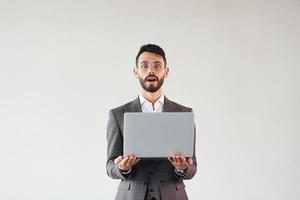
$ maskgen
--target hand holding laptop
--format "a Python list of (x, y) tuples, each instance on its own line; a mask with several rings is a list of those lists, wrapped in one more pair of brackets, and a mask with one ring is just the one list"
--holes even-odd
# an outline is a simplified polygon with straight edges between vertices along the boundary
[(116, 165), (117, 164), (119, 169), (122, 171), (126, 172), (129, 171), (132, 167), (134, 165), (139, 161), (141, 160), (135, 156), (124, 156), (124, 157), (120, 155), (121, 156), (117, 157), (114, 161)]
[(183, 155), (181, 154), (177, 154), (171, 157), (168, 157), (168, 159), (172, 164), (174, 166), (176, 170), (185, 170), (194, 163), (193, 162), (193, 161), (191, 157), (187, 158)]

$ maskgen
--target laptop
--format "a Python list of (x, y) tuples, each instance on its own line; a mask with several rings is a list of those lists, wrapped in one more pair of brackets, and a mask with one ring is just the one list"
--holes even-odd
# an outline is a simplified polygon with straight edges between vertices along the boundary
[(191, 112), (156, 112), (150, 113), (134, 112), (124, 113), (124, 147), (123, 151), (124, 155), (134, 155), (140, 158), (163, 158), (172, 156), (178, 153), (180, 153), (187, 157), (193, 157), (194, 133), (194, 114)]

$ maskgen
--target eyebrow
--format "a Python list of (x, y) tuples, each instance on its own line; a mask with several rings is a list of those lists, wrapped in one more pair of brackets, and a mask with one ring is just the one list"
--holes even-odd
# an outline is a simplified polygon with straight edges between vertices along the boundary
[[(159, 61), (154, 61), (153, 63), (158, 64), (156, 63), (161, 64), (163, 63)], [(146, 61), (141, 61), (140, 64), (149, 63)]]

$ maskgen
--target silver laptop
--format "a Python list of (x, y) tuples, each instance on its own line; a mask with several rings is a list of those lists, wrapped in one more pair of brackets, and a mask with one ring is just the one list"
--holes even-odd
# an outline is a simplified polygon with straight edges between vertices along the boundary
[(187, 157), (192, 157), (193, 153), (194, 133), (194, 114), (191, 112), (167, 112), (151, 113), (132, 112), (124, 114), (124, 155), (135, 155), (141, 158), (160, 158), (172, 156), (177, 153), (181, 153)]

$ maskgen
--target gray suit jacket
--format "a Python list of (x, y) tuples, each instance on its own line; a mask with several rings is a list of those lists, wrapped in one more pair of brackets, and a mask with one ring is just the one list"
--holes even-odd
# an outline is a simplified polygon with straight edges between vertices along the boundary
[[(114, 179), (121, 179), (118, 189), (116, 200), (144, 200), (150, 174), (155, 176), (157, 178), (162, 197), (163, 200), (184, 200), (188, 199), (183, 181), (185, 179), (191, 179), (195, 174), (197, 170), (197, 165), (195, 152), (193, 158), (193, 165), (188, 168), (184, 176), (178, 176), (174, 171), (174, 167), (167, 159), (161, 160), (140, 160), (137, 164), (133, 166), (132, 171), (126, 175), (122, 174), (114, 162), (114, 159), (123, 154), (123, 117), (125, 112), (142, 112), (139, 99), (140, 98), (135, 99), (135, 100), (117, 108), (110, 110), (109, 115), (109, 119), (107, 127), (107, 160), (106, 167), (108, 176)], [(163, 112), (192, 112), (192, 109), (183, 106), (171, 101), (165, 97), (163, 108)], [(194, 142), (194, 153), (195, 151), (195, 140)]]

